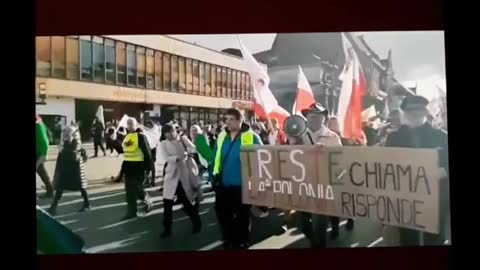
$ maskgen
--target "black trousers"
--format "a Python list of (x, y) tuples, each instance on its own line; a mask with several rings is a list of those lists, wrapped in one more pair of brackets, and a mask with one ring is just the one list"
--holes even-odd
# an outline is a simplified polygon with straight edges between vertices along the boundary
[[(184, 190), (180, 182), (179, 182), (176, 190), (177, 200), (181, 202), (183, 206), (183, 209), (186, 215), (189, 216), (194, 226), (199, 226), (201, 222), (198, 210), (199, 204), (192, 204), (188, 199), (185, 194)], [(172, 228), (173, 216), (173, 212), (174, 200), (163, 199), (164, 207), (163, 225), (166, 232), (171, 232)]]
[(106, 150), (110, 150), (110, 154), (113, 154), (114, 150), (115, 150), (113, 144), (113, 140), (111, 138), (107, 138), (106, 141)]
[(96, 158), (98, 155), (98, 147), (100, 147), (100, 148), (105, 155), (105, 149), (102, 142), (102, 139), (96, 138), (94, 140), (94, 154)]
[[(339, 231), (339, 227), (340, 219), (339, 217), (330, 217), (330, 219), (332, 227), (332, 232), (334, 233)], [(354, 227), (353, 226), (353, 219), (348, 219), (347, 224), (347, 229), (350, 226)]]
[(218, 221), (221, 231), (224, 243), (224, 248), (231, 249), (248, 248), (249, 240), (250, 210), (251, 206), (242, 203), (242, 194), (241, 187), (226, 187), (222, 186), (217, 189), (216, 193), (215, 208)]
[(134, 162), (124, 161), (122, 165), (122, 170), (125, 176), (125, 184), (127, 207), (127, 215), (136, 215), (137, 211), (137, 199), (142, 200), (145, 204), (149, 204), (148, 197), (143, 187), (143, 184), (145, 176), (145, 168), (143, 162)]
[(303, 212), (301, 213), (300, 228), (301, 230), (309, 240), (312, 248), (327, 248), (327, 230), (329, 217), (327, 216), (308, 213)]
[[(58, 205), (58, 201), (59, 202), (63, 194), (64, 190), (62, 189), (57, 189), (55, 192), (55, 196), (51, 206), (51, 209), (55, 209)], [(83, 207), (89, 207), (90, 205), (90, 204), (87, 191), (85, 191), (87, 190), (83, 188), (81, 189), (80, 190), (81, 194), (84, 201), (84, 203)]]
[(156, 177), (156, 169), (155, 165), (156, 161), (156, 148), (153, 148), (151, 151), (152, 158), (152, 162), (151, 179), (151, 183), (155, 183)]
[(52, 194), (53, 194), (53, 187), (49, 176), (44, 164), (44, 162), (42, 162), (36, 169), (37, 174), (38, 174), (42, 181), (45, 186), (47, 193)]

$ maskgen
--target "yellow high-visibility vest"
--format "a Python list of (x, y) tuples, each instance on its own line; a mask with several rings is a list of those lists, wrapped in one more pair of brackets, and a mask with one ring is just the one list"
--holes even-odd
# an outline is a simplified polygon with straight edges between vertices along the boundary
[[(217, 175), (220, 173), (220, 169), (222, 161), (222, 150), (223, 144), (227, 135), (226, 131), (222, 131), (219, 135), (217, 141), (217, 147), (216, 151), (214, 167), (213, 171), (213, 175)], [(240, 138), (241, 140), (241, 146), (253, 145), (254, 143), (254, 135), (253, 131), (249, 130), (241, 134)]]
[(142, 151), (139, 146), (139, 135), (136, 131), (135, 133), (130, 133), (125, 137), (123, 142), (124, 158), (125, 161), (138, 162), (143, 162), (144, 160), (144, 156)]

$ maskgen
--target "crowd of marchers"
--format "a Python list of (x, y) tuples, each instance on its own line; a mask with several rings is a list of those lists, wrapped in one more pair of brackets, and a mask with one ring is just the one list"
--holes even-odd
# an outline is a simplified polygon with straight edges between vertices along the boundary
[[(251, 214), (267, 218), (270, 209), (248, 205), (242, 202), (242, 176), (240, 150), (243, 145), (302, 145), (424, 148), (439, 149), (440, 166), (445, 172), (441, 186), (441, 234), (426, 234), (420, 239), (418, 231), (385, 227), (385, 239), (394, 231), (399, 235), (400, 245), (419, 245), (421, 241), (433, 245), (442, 244), (449, 234), (445, 226), (449, 219), (448, 184), (448, 150), (446, 130), (432, 125), (427, 108), (428, 100), (419, 95), (404, 98), (400, 108), (390, 112), (388, 118), (383, 120), (371, 118), (363, 121), (363, 138), (352, 140), (341, 136), (338, 119), (320, 104), (316, 103), (301, 112), (307, 123), (307, 131), (300, 137), (288, 137), (276, 119), (260, 120), (247, 123), (240, 111), (234, 108), (227, 110), (222, 121), (209, 125), (194, 123), (189, 127), (181, 127), (176, 120), (162, 126), (148, 119), (141, 124), (134, 118), (129, 118), (124, 126), (119, 127), (110, 122), (105, 125), (97, 119), (92, 128), (95, 152), (93, 158), (98, 156), (98, 148), (105, 154), (108, 149), (111, 155), (122, 155), (123, 161), (118, 175), (113, 181), (125, 183), (127, 207), (124, 219), (137, 218), (137, 200), (141, 200), (145, 213), (151, 211), (153, 206), (144, 187), (157, 185), (163, 195), (163, 231), (159, 237), (168, 238), (173, 233), (172, 222), (172, 209), (176, 203), (182, 204), (186, 214), (191, 220), (193, 233), (202, 232), (202, 222), (198, 211), (202, 198), (201, 176), (206, 174), (215, 194), (215, 210), (225, 249), (247, 249), (250, 245)], [(53, 199), (48, 211), (53, 217), (64, 191), (80, 191), (84, 201), (81, 212), (92, 208), (88, 198), (86, 173), (84, 165), (88, 158), (82, 144), (78, 127), (73, 123), (63, 129), (54, 174), (52, 182), (44, 166), (48, 149), (48, 135), (41, 118), (37, 115), (37, 160), (36, 169), (46, 188), (46, 196)], [(285, 210), (285, 223), (292, 214), (299, 217), (297, 226), (309, 240), (312, 247), (326, 247), (328, 222), (332, 227), (331, 238), (336, 239), (339, 235), (340, 218)], [(348, 219), (346, 230), (354, 230), (354, 220)], [(162, 167), (162, 175), (155, 175), (159, 163)]]

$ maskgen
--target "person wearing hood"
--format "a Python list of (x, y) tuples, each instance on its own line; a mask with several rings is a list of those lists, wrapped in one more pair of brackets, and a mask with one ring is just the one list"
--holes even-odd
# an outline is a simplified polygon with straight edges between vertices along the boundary
[(244, 146), (257, 144), (258, 145), (262, 144), (260, 137), (252, 131), (249, 125), (244, 122), (243, 116), (239, 110), (233, 108), (226, 111), (225, 115), (226, 123), (226, 129), (219, 134), (214, 151), (215, 155), (213, 169), (214, 181), (213, 186), (216, 194), (215, 203), (215, 208), (219, 225), (220, 225), (223, 241), (224, 249), (248, 249), (249, 243), (250, 205), (242, 204), (242, 169), (240, 148)]
[[(326, 146), (331, 147), (342, 146), (341, 140), (338, 134), (326, 127), (326, 122), (327, 124), (329, 114), (328, 110), (318, 103), (314, 103), (307, 109), (302, 110), (302, 114), (307, 120), (307, 130), (296, 143), (306, 145), (316, 145), (321, 147)], [(327, 245), (327, 231), (328, 217), (324, 215), (314, 214), (303, 212), (301, 214), (300, 226), (302, 231), (309, 240), (312, 248), (325, 248)], [(336, 235), (332, 235), (333, 239)]]
[(90, 210), (90, 203), (86, 189), (88, 185), (84, 165), (86, 161), (86, 155), (83, 151), (80, 135), (78, 128), (74, 126), (67, 126), (62, 131), (62, 148), (58, 156), (54, 176), (54, 181), (55, 197), (48, 211), (52, 216), (56, 215), (57, 206), (65, 190), (70, 191), (80, 191), (83, 199), (83, 206), (80, 211)]
[[(402, 228), (398, 230), (398, 235), (401, 246), (415, 246), (422, 245), (422, 236), (424, 245), (443, 245), (446, 240), (450, 240), (449, 233), (450, 212), (449, 205), (449, 184), (448, 173), (449, 169), (448, 162), (448, 136), (447, 132), (441, 129), (435, 128), (427, 121), (428, 111), (427, 106), (429, 102), (424, 96), (409, 96), (405, 97), (401, 104), (401, 109), (403, 113), (404, 124), (397, 130), (390, 133), (386, 140), (385, 146), (390, 147), (413, 148), (437, 149), (439, 154), (440, 180), (439, 184), (440, 188), (440, 234), (435, 234), (425, 233), (422, 235), (419, 231)], [(393, 231), (397, 229), (388, 226), (384, 229)]]

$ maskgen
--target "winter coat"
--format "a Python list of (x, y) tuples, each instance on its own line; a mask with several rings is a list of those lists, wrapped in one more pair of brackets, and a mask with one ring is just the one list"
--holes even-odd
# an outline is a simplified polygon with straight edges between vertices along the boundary
[(39, 119), (36, 123), (36, 159), (38, 160), (39, 157), (47, 155), (49, 146), (49, 142), (47, 129), (44, 123), (40, 120)]
[(77, 138), (69, 142), (64, 142), (62, 149), (59, 154), (57, 160), (55, 169), (53, 185), (56, 190), (62, 190), (77, 191), (88, 186), (87, 182), (85, 170), (85, 161), (81, 154), (81, 141)]
[[(446, 131), (432, 127), (428, 122), (423, 125), (417, 128), (411, 128), (406, 126), (402, 126), (396, 131), (391, 132), (388, 136), (385, 145), (387, 147), (418, 148), (437, 149), (439, 154), (439, 166), (447, 172), (447, 177), (439, 179), (440, 195), (440, 235), (424, 233), (424, 240), (425, 245), (443, 245), (444, 240), (449, 238), (448, 224), (450, 220), (449, 193), (448, 162), (448, 135)], [(398, 229), (402, 245), (410, 245), (418, 240), (419, 235), (418, 231), (403, 228)]]
[[(167, 140), (162, 141), (158, 147), (159, 154), (162, 158), (161, 159), (166, 161), (166, 164), (164, 168), (163, 191), (163, 195), (164, 199), (173, 200), (179, 181), (180, 181), (187, 197), (191, 202), (195, 197), (196, 193), (189, 180), (186, 161), (187, 153), (194, 153), (195, 147), (193, 144), (186, 136), (182, 136), (180, 139), (171, 141)], [(186, 145), (187, 151), (185, 148)]]

